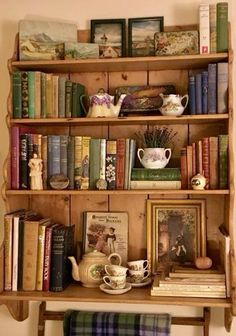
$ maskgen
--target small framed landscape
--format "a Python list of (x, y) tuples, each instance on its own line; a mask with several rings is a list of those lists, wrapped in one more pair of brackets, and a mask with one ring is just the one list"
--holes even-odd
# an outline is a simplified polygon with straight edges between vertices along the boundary
[(112, 58), (121, 57), (125, 56), (126, 52), (126, 44), (125, 23), (125, 19), (107, 19), (103, 20), (91, 20), (91, 43), (97, 43), (99, 46), (99, 58)]
[(163, 15), (158, 17), (131, 18), (128, 19), (128, 52), (129, 56), (133, 57), (144, 56), (155, 56), (154, 41), (154, 34), (157, 32), (162, 32), (164, 25), (164, 19)]
[(147, 254), (148, 258), (151, 262), (151, 267), (154, 274), (175, 264), (193, 263), (197, 257), (206, 255), (206, 234), (205, 211), (205, 200), (197, 200), (147, 200)]

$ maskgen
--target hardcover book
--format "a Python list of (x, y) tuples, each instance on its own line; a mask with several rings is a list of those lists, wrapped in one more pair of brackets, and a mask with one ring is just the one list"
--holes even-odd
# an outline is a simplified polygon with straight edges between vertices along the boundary
[(227, 189), (228, 185), (228, 135), (220, 135), (218, 136), (219, 146), (219, 158), (218, 162), (219, 166), (219, 189)]
[(209, 157), (210, 175), (209, 181), (210, 187), (210, 189), (217, 189), (218, 187), (218, 180), (219, 182), (218, 175), (218, 137), (209, 137)]
[(172, 180), (167, 181), (163, 181), (145, 180), (140, 180), (134, 181), (136, 180), (131, 180), (130, 183), (130, 189), (153, 189), (160, 189), (158, 190), (164, 189), (162, 190), (169, 189), (181, 189), (181, 182), (180, 180), (176, 181)]
[(116, 185), (116, 167), (117, 155), (116, 140), (107, 140), (106, 143), (106, 173), (107, 189), (115, 189)]
[(181, 176), (181, 189), (188, 189), (188, 182), (187, 165), (187, 148), (185, 147), (186, 148), (181, 148), (180, 156)]
[(217, 4), (217, 52), (227, 52), (228, 50), (228, 3), (226, 2), (220, 2), (218, 3)]
[(180, 168), (171, 168), (157, 169), (137, 168), (133, 168), (131, 174), (131, 180), (150, 180), (163, 181), (180, 180), (181, 178)]
[(84, 212), (84, 230), (83, 234), (84, 246), (84, 253), (90, 252), (95, 249), (101, 252), (106, 254), (108, 256), (112, 253), (116, 252), (121, 256), (122, 260), (122, 265), (126, 266), (128, 254), (128, 213), (124, 212)]
[(195, 92), (196, 88), (195, 77), (196, 76), (192, 75), (190, 76), (189, 77), (188, 91), (189, 95), (189, 112), (191, 115), (195, 115), (196, 113), (196, 96)]
[(216, 68), (216, 64), (214, 63), (208, 65), (208, 113), (211, 114), (215, 114), (217, 111), (217, 91)]
[(210, 52), (212, 53), (216, 53), (217, 47), (217, 21), (216, 8), (216, 4), (211, 4), (209, 5), (210, 23)]
[(12, 74), (12, 108), (13, 118), (22, 118), (22, 91), (21, 72), (19, 71), (14, 71)]
[(117, 141), (117, 155), (116, 174), (116, 189), (124, 189), (125, 171), (125, 138), (118, 138)]
[(200, 45), (200, 54), (208, 54), (210, 51), (210, 31), (209, 4), (203, 3), (199, 5), (199, 25)]
[(90, 155), (89, 157), (90, 149), (90, 143), (91, 137), (87, 136), (83, 136), (82, 139), (82, 149), (81, 168), (81, 184), (80, 189), (89, 189), (89, 179)]
[(90, 151), (89, 158), (90, 156), (89, 175), (89, 188), (92, 189), (96, 189), (96, 182), (99, 180), (100, 176), (100, 153), (101, 139), (92, 138), (90, 141)]
[(228, 111), (228, 63), (226, 62), (222, 62), (217, 64), (217, 113), (227, 113)]

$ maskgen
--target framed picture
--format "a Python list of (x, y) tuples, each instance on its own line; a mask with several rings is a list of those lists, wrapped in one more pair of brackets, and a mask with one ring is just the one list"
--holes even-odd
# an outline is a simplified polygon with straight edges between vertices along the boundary
[(112, 253), (118, 253), (121, 257), (122, 261), (122, 265), (126, 265), (127, 261), (128, 253), (128, 213), (124, 212), (85, 212), (84, 215), (83, 240), (83, 253), (87, 253), (96, 250), (100, 252), (104, 253), (108, 256)]
[(155, 56), (154, 39), (154, 34), (157, 32), (162, 32), (164, 25), (164, 16), (158, 17), (134, 18), (128, 19), (128, 50), (129, 56), (137, 57), (140, 56)]
[(152, 266), (152, 271), (154, 274), (175, 264), (194, 263), (196, 257), (202, 256), (206, 256), (206, 235), (205, 212), (205, 200), (199, 200), (195, 199), (193, 200), (147, 200), (147, 254)]
[(126, 19), (107, 19), (103, 20), (91, 20), (91, 42), (99, 44), (99, 58), (112, 58), (121, 57), (125, 56), (126, 46), (125, 20)]

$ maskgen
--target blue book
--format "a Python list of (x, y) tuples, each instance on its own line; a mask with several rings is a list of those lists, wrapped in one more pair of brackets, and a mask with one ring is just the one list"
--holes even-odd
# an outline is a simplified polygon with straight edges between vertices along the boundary
[(208, 65), (208, 114), (215, 114), (216, 112), (216, 105), (217, 99), (216, 92), (217, 94), (216, 79), (216, 64), (214, 63)]
[(195, 89), (195, 76), (189, 76), (188, 90), (189, 94), (189, 112), (191, 115), (195, 115), (196, 113), (196, 106)]
[(196, 87), (195, 91), (196, 105), (196, 114), (202, 114), (202, 75), (203, 74), (199, 73), (195, 75), (195, 79)]
[(68, 135), (60, 135), (60, 173), (66, 176), (68, 176), (68, 174), (67, 167), (68, 169), (67, 160), (67, 153), (68, 139)]
[(59, 174), (60, 172), (60, 136), (58, 135), (48, 135), (48, 178), (50, 179), (51, 176), (55, 174)]
[(202, 74), (202, 112), (203, 114), (207, 114), (208, 112), (208, 73), (207, 71), (203, 71)]

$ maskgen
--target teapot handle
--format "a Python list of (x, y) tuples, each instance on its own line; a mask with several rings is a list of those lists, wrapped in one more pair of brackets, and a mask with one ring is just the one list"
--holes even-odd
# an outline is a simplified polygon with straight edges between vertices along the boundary
[(166, 162), (167, 165), (171, 157), (171, 150), (172, 149), (168, 148), (164, 150), (164, 153), (167, 160), (167, 164)]
[(189, 98), (188, 94), (185, 94), (181, 99), (181, 105), (184, 98), (186, 98), (186, 101), (184, 107), (183, 105), (184, 109), (185, 109), (188, 103), (189, 99)]
[(111, 264), (111, 258), (114, 257), (118, 258), (119, 262), (118, 265), (120, 266), (122, 261), (121, 256), (117, 253), (113, 253), (109, 255), (108, 258), (108, 259)]
[(82, 108), (85, 114), (86, 117), (88, 113), (88, 111), (85, 106), (84, 101), (85, 97), (87, 99), (89, 99), (89, 96), (85, 94), (83, 94), (79, 97)]
[[(140, 148), (138, 148), (137, 155), (141, 164), (142, 164), (142, 160), (144, 152), (144, 149)], [(142, 156), (141, 158), (141, 154), (142, 152)]]

